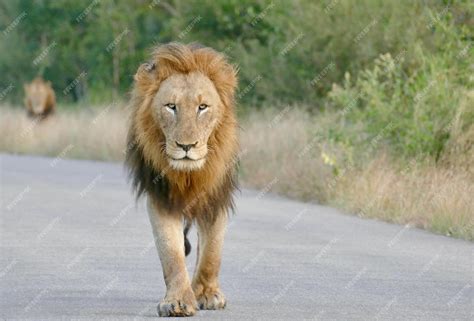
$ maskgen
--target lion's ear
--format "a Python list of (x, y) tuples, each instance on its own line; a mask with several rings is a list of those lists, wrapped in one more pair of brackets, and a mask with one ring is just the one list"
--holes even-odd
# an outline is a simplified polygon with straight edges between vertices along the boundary
[(150, 72), (154, 71), (156, 67), (156, 65), (153, 61), (152, 63), (147, 63), (143, 64), (145, 69), (145, 71)]
[(226, 106), (233, 106), (235, 101), (235, 93), (237, 89), (238, 83), (238, 68), (230, 64), (223, 60), (223, 62), (220, 66), (220, 69), (213, 76), (213, 81), (216, 88), (220, 95), (223, 102)]
[(139, 81), (143, 79), (141, 78), (148, 78), (153, 74), (156, 69), (156, 65), (154, 62), (150, 63), (147, 62), (140, 65), (134, 77), (135, 81)]
[(156, 81), (157, 71), (156, 64), (152, 62), (153, 63), (144, 63), (140, 65), (134, 77), (135, 83), (135, 87), (139, 92), (139, 93), (143, 94), (147, 92), (153, 88)]

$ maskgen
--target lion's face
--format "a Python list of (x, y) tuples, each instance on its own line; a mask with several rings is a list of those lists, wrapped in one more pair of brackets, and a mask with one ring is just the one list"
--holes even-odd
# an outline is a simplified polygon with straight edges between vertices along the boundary
[(153, 100), (154, 115), (162, 130), (166, 139), (165, 150), (170, 165), (177, 170), (187, 171), (200, 169), (205, 164), (208, 151), (208, 139), (219, 122), (223, 107), (218, 93), (212, 81), (202, 73), (194, 72), (187, 74), (174, 74), (162, 82)]
[(25, 85), (25, 90), (27, 98), (30, 102), (32, 111), (36, 114), (41, 114), (45, 112), (47, 104), (48, 94), (48, 88), (44, 84), (40, 83), (34, 83), (29, 85)]

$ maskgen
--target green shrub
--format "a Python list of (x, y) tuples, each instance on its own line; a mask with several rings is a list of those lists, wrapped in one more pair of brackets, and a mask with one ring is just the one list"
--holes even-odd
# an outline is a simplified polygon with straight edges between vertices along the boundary
[[(327, 108), (338, 112), (341, 125), (339, 136), (334, 136), (336, 141), (348, 140), (351, 145), (360, 147), (365, 151), (376, 151), (385, 148), (400, 156), (430, 156), (438, 160), (452, 132), (453, 122), (457, 119), (464, 123), (461, 127), (469, 127), (473, 122), (472, 114), (462, 102), (469, 93), (469, 88), (472, 88), (473, 80), (470, 76), (469, 64), (472, 59), (472, 54), (469, 50), (469, 45), (453, 40), (445, 43), (445, 50), (432, 54), (418, 45), (416, 53), (421, 62), (418, 67), (407, 67), (403, 52), (396, 55), (384, 54), (374, 60), (373, 65), (359, 73), (353, 81), (348, 72), (342, 85), (334, 85), (328, 96), (329, 100)], [(354, 132), (354, 128), (360, 128), (359, 132)]]

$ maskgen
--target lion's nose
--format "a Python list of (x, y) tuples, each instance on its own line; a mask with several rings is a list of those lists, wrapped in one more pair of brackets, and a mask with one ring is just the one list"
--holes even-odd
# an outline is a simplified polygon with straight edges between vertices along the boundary
[(192, 144), (183, 144), (176, 142), (176, 144), (177, 146), (182, 148), (185, 152), (187, 152), (192, 148), (196, 146), (198, 142), (196, 142)]

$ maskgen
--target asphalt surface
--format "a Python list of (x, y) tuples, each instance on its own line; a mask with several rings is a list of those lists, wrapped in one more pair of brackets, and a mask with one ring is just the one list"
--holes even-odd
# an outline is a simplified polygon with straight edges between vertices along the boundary
[[(220, 311), (199, 311), (195, 319), (216, 320), (473, 320), (473, 244), (415, 229), (342, 214), (332, 208), (292, 201), (262, 192), (244, 190), (237, 198), (237, 212), (230, 222), (226, 239), (221, 277), (221, 286), (228, 300), (227, 309)], [(1, 155), (0, 300), (0, 319), (61, 320), (149, 320), (157, 317), (156, 306), (165, 293), (162, 274), (143, 200), (136, 205), (125, 178), (125, 172), (120, 164), (20, 156)], [(192, 271), (195, 260), (195, 247), (188, 261), (188, 269)], [(194, 246), (196, 237), (194, 228), (191, 233)]]

